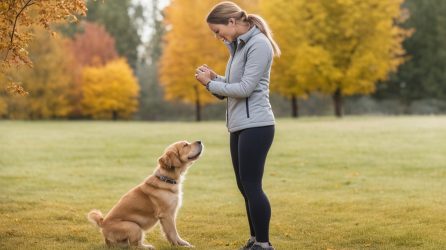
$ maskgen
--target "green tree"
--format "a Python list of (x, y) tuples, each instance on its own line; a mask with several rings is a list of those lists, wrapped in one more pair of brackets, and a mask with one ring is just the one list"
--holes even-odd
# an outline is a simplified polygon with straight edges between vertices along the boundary
[(408, 107), (412, 101), (427, 98), (432, 98), (442, 100), (446, 100), (446, 17), (446, 1), (440, 0), (407, 0), (406, 5), (410, 12), (410, 17), (403, 27), (415, 30), (413, 36), (406, 40), (403, 45), (410, 57), (408, 61), (399, 68), (398, 72), (391, 77), (388, 83), (380, 86), (375, 96), (380, 99), (387, 98), (397, 98)]
[(156, 120), (167, 106), (162, 97), (162, 90), (159, 84), (158, 75), (158, 62), (162, 52), (162, 40), (165, 30), (162, 18), (163, 18), (161, 9), (160, 9), (158, 0), (153, 0), (150, 7), (150, 20), (148, 20), (152, 31), (150, 40), (145, 46), (145, 53), (141, 61), (138, 65), (136, 72), (140, 81), (141, 89), (140, 102), (139, 117), (145, 119)]

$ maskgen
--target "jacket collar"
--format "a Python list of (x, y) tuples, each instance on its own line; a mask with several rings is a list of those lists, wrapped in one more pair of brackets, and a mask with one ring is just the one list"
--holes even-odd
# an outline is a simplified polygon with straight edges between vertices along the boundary
[[(250, 28), (247, 32), (241, 35), (236, 39), (237, 44), (237, 48), (243, 41), (243, 44), (246, 44), (251, 38), (260, 33), (262, 32), (254, 25), (254, 26)], [(235, 40), (234, 42), (226, 43), (226, 44), (233, 54), (233, 52), (235, 47), (234, 46)]]
[(245, 33), (241, 35), (237, 38), (237, 42), (239, 45), (242, 40), (245, 44), (249, 41), (249, 39), (258, 34), (261, 32), (255, 25), (251, 28)]

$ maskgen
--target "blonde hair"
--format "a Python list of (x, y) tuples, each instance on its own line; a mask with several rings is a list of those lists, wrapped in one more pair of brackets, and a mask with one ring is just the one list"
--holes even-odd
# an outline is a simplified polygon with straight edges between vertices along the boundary
[(206, 23), (217, 24), (222, 24), (227, 25), (230, 18), (234, 18), (236, 21), (241, 20), (242, 22), (246, 22), (251, 25), (255, 25), (268, 39), (272, 45), (275, 56), (280, 56), (281, 51), (278, 45), (274, 40), (272, 36), (272, 32), (267, 23), (261, 16), (254, 14), (247, 14), (247, 12), (241, 9), (238, 5), (234, 3), (229, 1), (225, 1), (218, 4), (214, 6), (208, 15), (206, 19)]

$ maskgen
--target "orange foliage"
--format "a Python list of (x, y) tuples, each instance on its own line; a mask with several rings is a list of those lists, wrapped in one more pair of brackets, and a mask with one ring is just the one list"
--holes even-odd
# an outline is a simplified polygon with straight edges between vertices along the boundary
[[(19, 66), (25, 64), (32, 67), (32, 62), (29, 57), (28, 48), (32, 38), (33, 30), (28, 28), (34, 25), (40, 26), (49, 29), (51, 23), (73, 21), (77, 20), (75, 14), (86, 15), (86, 6), (84, 0), (57, 1), (41, 0), (1, 0), (0, 5), (0, 73), (4, 74), (12, 66)], [(21, 89), (15, 87), (12, 89)]]
[(73, 100), (72, 100), (74, 107), (70, 116), (75, 117), (82, 117), (82, 111), (81, 103), (82, 97), (82, 91), (81, 87), (82, 83), (82, 68), (86, 66), (102, 66), (109, 62), (118, 58), (118, 54), (115, 47), (115, 39), (107, 32), (103, 26), (93, 23), (85, 22), (83, 25), (84, 32), (76, 34), (74, 38), (67, 43), (68, 51), (70, 51), (73, 58), (71, 67), (74, 75), (74, 83), (72, 91), (71, 89)]
[(104, 65), (108, 62), (117, 58), (118, 54), (115, 48), (115, 39), (106, 31), (104, 27), (98, 24), (86, 22), (83, 26), (85, 32), (76, 34), (73, 40), (70, 44), (75, 58), (78, 63), (83, 66), (93, 66)]

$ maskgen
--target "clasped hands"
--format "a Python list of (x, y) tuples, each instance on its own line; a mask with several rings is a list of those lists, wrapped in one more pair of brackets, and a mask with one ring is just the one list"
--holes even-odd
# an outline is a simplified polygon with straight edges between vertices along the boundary
[(217, 76), (217, 74), (205, 64), (200, 66), (196, 69), (195, 77), (203, 86), (207, 86), (208, 83)]

